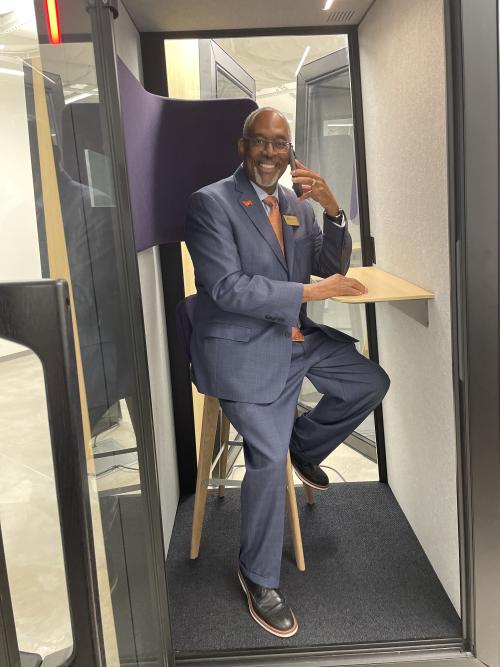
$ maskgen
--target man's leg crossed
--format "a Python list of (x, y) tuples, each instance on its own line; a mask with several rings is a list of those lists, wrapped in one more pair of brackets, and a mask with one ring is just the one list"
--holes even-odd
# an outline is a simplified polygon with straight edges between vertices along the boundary
[(312, 364), (305, 375), (323, 396), (316, 406), (296, 420), (291, 438), (290, 449), (299, 459), (314, 464), (319, 464), (380, 404), (390, 385), (390, 381), (384, 370), (377, 364), (361, 355), (352, 343), (338, 343), (321, 334), (323, 338), (321, 345), (317, 346), (310, 358)]

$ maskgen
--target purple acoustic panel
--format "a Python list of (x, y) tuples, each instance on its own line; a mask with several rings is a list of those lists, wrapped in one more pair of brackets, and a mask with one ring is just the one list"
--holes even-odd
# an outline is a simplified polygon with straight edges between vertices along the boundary
[(183, 240), (187, 201), (190, 194), (203, 186), (229, 176), (236, 168), (240, 161), (237, 150), (237, 140), (241, 137), (244, 118), (258, 106), (250, 99), (225, 99), (189, 101), (161, 97), (147, 92), (119, 58), (118, 69), (122, 118), (124, 131), (130, 192), (137, 251), (156, 245)]

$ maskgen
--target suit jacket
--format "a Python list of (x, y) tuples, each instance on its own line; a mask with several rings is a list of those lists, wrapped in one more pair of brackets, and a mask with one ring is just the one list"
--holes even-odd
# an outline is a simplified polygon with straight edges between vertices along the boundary
[(335, 273), (345, 274), (349, 266), (352, 243), (346, 224), (342, 229), (325, 217), (323, 233), (308, 202), (298, 200), (293, 190), (279, 186), (279, 207), (282, 215), (297, 216), (300, 226), (290, 226), (282, 219), (285, 253), (285, 259), (266, 213), (254, 189), (240, 166), (234, 175), (199, 190), (190, 196), (186, 224), (186, 243), (194, 264), (197, 296), (193, 319), (193, 333), (190, 347), (194, 382), (202, 393), (234, 401), (257, 403), (269, 403), (276, 399), (284, 388), (290, 365), (292, 346), (291, 327), (300, 321), (303, 326), (320, 328), (329, 337), (340, 342), (351, 342), (356, 340), (330, 327), (313, 322), (306, 314), (306, 303), (302, 304), (304, 283), (309, 283), (311, 274), (327, 277)]

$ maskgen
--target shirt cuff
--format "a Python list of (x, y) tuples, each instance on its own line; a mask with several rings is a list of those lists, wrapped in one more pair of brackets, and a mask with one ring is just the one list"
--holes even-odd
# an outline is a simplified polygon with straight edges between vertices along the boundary
[(325, 218), (331, 222), (334, 225), (340, 228), (344, 228), (346, 224), (346, 217), (344, 212), (342, 223), (336, 223), (325, 211), (324, 213), (324, 218)]

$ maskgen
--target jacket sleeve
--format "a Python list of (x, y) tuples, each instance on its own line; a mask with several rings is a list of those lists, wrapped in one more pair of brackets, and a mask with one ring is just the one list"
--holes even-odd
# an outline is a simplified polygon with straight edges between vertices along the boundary
[(340, 227), (330, 220), (325, 213), (324, 217), (323, 232), (315, 219), (314, 222), (314, 238), (313, 242), (314, 248), (313, 274), (325, 278), (334, 274), (339, 273), (345, 275), (349, 269), (352, 246), (352, 240), (348, 230), (348, 222), (342, 227)]
[(237, 247), (228, 216), (218, 202), (206, 192), (196, 192), (189, 200), (186, 222), (186, 243), (194, 265), (197, 289), (204, 289), (222, 310), (291, 326), (297, 324), (303, 295), (303, 283), (272, 280), (262, 275), (249, 275), (243, 272)]

